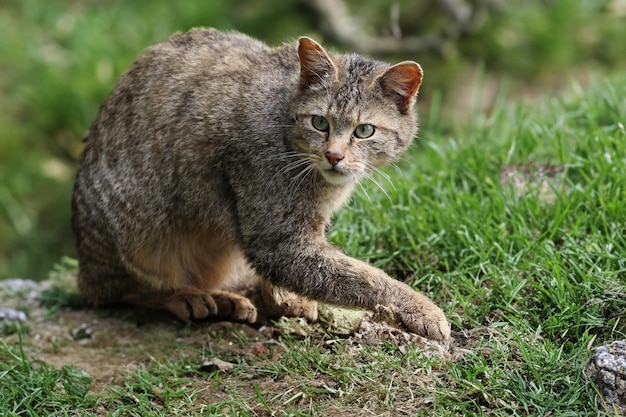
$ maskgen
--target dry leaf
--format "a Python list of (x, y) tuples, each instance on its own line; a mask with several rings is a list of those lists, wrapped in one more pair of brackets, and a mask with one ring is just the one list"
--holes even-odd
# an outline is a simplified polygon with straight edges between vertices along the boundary
[(214, 358), (204, 363), (199, 367), (200, 371), (206, 372), (210, 373), (211, 372), (220, 371), (229, 372), (236, 366), (232, 363), (224, 361), (218, 358)]

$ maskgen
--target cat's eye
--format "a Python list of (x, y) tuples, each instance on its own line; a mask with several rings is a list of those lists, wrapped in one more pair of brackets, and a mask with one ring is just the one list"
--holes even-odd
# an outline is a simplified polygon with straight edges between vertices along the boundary
[(314, 128), (320, 131), (325, 132), (329, 130), (329, 123), (327, 119), (322, 116), (317, 115), (313, 115), (311, 121)]
[(370, 124), (363, 124), (358, 126), (357, 126), (354, 132), (354, 136), (361, 139), (369, 138), (370, 137), (374, 134), (375, 130), (374, 126)]

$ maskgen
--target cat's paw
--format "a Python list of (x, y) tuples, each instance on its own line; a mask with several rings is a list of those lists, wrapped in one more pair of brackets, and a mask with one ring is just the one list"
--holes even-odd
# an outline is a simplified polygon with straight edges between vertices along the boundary
[(227, 318), (252, 323), (256, 321), (257, 317), (257, 312), (256, 308), (249, 299), (237, 294), (225, 291), (213, 291), (205, 293), (180, 293), (172, 297), (164, 304), (164, 308), (173, 314), (182, 321), (200, 320), (212, 317)]
[(262, 287), (263, 295), (263, 299), (265, 307), (270, 318), (277, 318), (281, 316), (294, 317), (302, 317), (312, 322), (317, 321), (318, 317), (318, 313), (317, 302), (282, 288), (267, 284)]
[(451, 330), (450, 325), (443, 312), (438, 306), (425, 296), (407, 287), (409, 293), (405, 292), (396, 300), (392, 301), (391, 308), (401, 322), (405, 326), (411, 331), (417, 334), (434, 340), (443, 341), (449, 338), (451, 334)]

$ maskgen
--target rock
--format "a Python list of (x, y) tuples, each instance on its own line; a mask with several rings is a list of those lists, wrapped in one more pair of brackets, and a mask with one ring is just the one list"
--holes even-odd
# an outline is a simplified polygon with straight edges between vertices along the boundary
[(320, 303), (318, 305), (319, 320), (325, 325), (327, 330), (333, 334), (346, 335), (352, 335), (359, 327), (361, 322), (367, 313), (366, 310), (346, 308)]
[(0, 320), (11, 322), (20, 321), (18, 322), (23, 322), (27, 321), (27, 316), (23, 311), (17, 310), (10, 308), (4, 307), (0, 307)]
[(10, 278), (8, 279), (0, 280), (0, 290), (6, 291), (19, 292), (30, 290), (34, 290), (38, 284), (32, 280), (17, 278)]
[(28, 318), (24, 310), (28, 311), (28, 308), (25, 308), (25, 304), (36, 299), (38, 284), (32, 280), (17, 278), (10, 278), (8, 279), (0, 280), (0, 323), (9, 323), (26, 322)]
[(315, 327), (305, 319), (301, 317), (282, 317), (274, 323), (274, 333), (281, 335), (287, 334), (300, 336), (305, 337), (310, 335), (314, 333)]
[(587, 375), (595, 381), (599, 386), (610, 408), (614, 406), (620, 415), (626, 415), (626, 340), (614, 342), (608, 345), (596, 348), (594, 353), (591, 357), (586, 369)]

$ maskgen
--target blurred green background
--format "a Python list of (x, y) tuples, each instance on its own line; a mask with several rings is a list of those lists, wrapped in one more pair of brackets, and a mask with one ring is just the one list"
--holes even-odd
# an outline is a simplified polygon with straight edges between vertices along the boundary
[(42, 279), (61, 256), (74, 254), (70, 223), (70, 197), (77, 158), (81, 150), (81, 138), (93, 120), (100, 104), (122, 73), (144, 47), (166, 39), (171, 33), (203, 25), (241, 31), (275, 45), (306, 34), (337, 50), (367, 50), (372, 39), (393, 36), (427, 41), (427, 47), (412, 51), (407, 48), (374, 51), (374, 55), (389, 61), (412, 59), (422, 63), (426, 75), (421, 94), (422, 129), (459, 129), (474, 113), (489, 107), (490, 98), (502, 94), (517, 99), (558, 92), (574, 80), (583, 84), (594, 78), (623, 70), (626, 56), (626, 0), (501, 0), (478, 0), (346, 1), (347, 12), (357, 33), (347, 41), (332, 26), (319, 5), (329, 3), (340, 16), (341, 1), (207, 0), (159, 1), (85, 0), (0, 0), (0, 279), (8, 277)]

